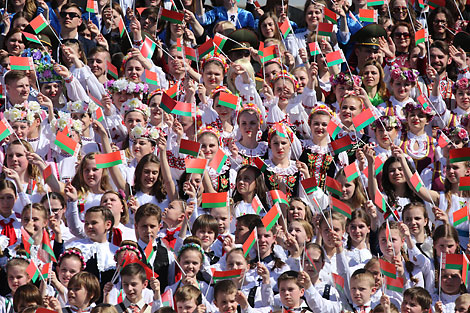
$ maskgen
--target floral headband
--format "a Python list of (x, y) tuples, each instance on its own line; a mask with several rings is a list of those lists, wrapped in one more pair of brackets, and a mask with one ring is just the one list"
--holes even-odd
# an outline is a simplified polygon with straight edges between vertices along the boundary
[(282, 70), (286, 70), (287, 72), (287, 67), (283, 64), (281, 58), (274, 58), (270, 60), (266, 62), (265, 61), (264, 67), (265, 67), (270, 64), (273, 63), (274, 63), (278, 64), (281, 69)]
[(232, 94), (232, 93), (228, 87), (221, 85), (223, 86), (218, 86), (211, 91), (210, 97), (213, 99), (218, 93), (222, 92), (222, 91), (227, 93)]
[(124, 102), (121, 107), (121, 115), (124, 116), (131, 112), (136, 111), (142, 113), (146, 119), (150, 116), (150, 111), (147, 105), (143, 104), (138, 98), (133, 98)]
[(313, 108), (309, 116), (308, 120), (310, 121), (314, 114), (316, 114), (320, 112), (324, 112), (328, 114), (329, 114), (330, 117), (334, 117), (335, 115), (335, 114), (327, 105), (323, 104), (319, 104), (314, 107)]
[(151, 99), (155, 96), (157, 95), (161, 95), (163, 94), (163, 90), (159, 88), (158, 88), (154, 90), (147, 95), (147, 104), (149, 107)]
[(400, 119), (395, 116), (380, 116), (379, 119), (372, 122), (371, 127), (374, 130), (379, 129), (383, 129), (383, 127), (387, 127), (386, 128), (390, 127), (395, 128), (400, 131), (402, 125)]
[(140, 125), (136, 125), (131, 131), (130, 134), (130, 138), (133, 140), (142, 139), (146, 139), (155, 142), (160, 136), (160, 131), (155, 127), (154, 126), (150, 127), (144, 127)]
[(138, 93), (147, 93), (149, 88), (147, 83), (135, 83), (124, 78), (121, 78), (117, 80), (111, 80), (107, 81), (104, 85), (106, 89), (110, 92), (118, 92), (127, 91), (125, 92), (129, 94)]
[(77, 248), (70, 248), (68, 249), (67, 249), (60, 255), (58, 260), (58, 264), (60, 264), (63, 258), (67, 256), (76, 256), (80, 259), (82, 266), (81, 265), (81, 270), (85, 270), (86, 266), (86, 263), (83, 255), (81, 251)]
[(271, 81), (271, 88), (272, 88), (274, 84), (278, 79), (282, 78), (290, 80), (294, 86), (294, 91), (295, 93), (298, 89), (300, 87), (298, 82), (294, 76), (286, 71), (287, 70), (282, 70), (282, 71), (275, 75), (273, 79)]
[(33, 61), (33, 62), (36, 66), (41, 65), (52, 65), (52, 61), (51, 56), (47, 52), (36, 49), (27, 48), (21, 53), (21, 57), (31, 57)]
[(127, 251), (131, 251), (137, 254), (137, 256), (139, 260), (142, 259), (142, 256), (140, 251), (135, 247), (131, 245), (124, 245), (120, 247), (119, 247), (115, 253), (114, 256), (115, 261), (117, 262), (117, 256), (120, 252)]
[(203, 261), (204, 259), (204, 255), (205, 255), (204, 251), (201, 246), (195, 243), (187, 243), (182, 246), (178, 252), (178, 253), (177, 257), (179, 258), (184, 251), (189, 248), (194, 248), (198, 250), (201, 253)]
[(220, 132), (215, 128), (211, 126), (206, 126), (200, 129), (199, 130), (197, 135), (198, 139), (202, 134), (207, 133), (211, 133), (216, 136), (217, 139), (219, 143), (219, 146), (222, 146), (222, 140), (220, 134)]
[(13, 108), (9, 109), (4, 112), (4, 116), (10, 123), (15, 122), (25, 122), (29, 124), (32, 124), (36, 118), (41, 116), (43, 111), (41, 108), (39, 103), (35, 101), (26, 101), (21, 104), (16, 104)]
[(93, 102), (87, 103), (83, 101), (79, 100), (78, 101), (68, 102), (66, 108), (69, 113), (90, 113), (95, 112), (98, 106)]
[(82, 133), (83, 129), (83, 125), (81, 121), (72, 119), (70, 113), (62, 111), (58, 111), (58, 118), (54, 118), (51, 123), (51, 127), (54, 133), (59, 132), (57, 131), (62, 131), (67, 127), (74, 130), (80, 134)]
[(419, 73), (417, 70), (413, 69), (409, 69), (401, 68), (398, 66), (392, 66), (391, 70), (390, 71), (391, 78), (394, 80), (403, 80), (412, 82), (416, 82), (418, 78)]
[(457, 90), (458, 89), (465, 90), (469, 90), (470, 88), (470, 80), (467, 78), (462, 78), (457, 81), (456, 82), (452, 87), (452, 92), (455, 94)]
[(447, 127), (442, 130), (442, 134), (443, 133), (448, 137), (450, 138), (455, 136), (461, 139), (465, 145), (467, 144), (469, 140), (468, 133), (464, 128), (457, 126), (456, 127), (450, 126), (452, 127)]
[(341, 72), (341, 73), (334, 75), (333, 74), (330, 78), (330, 83), (332, 84), (332, 88), (339, 84), (347, 85), (355, 87), (357, 87), (361, 86), (362, 82), (360, 76), (356, 75), (352, 75), (352, 79), (350, 74), (348, 73)]
[(205, 64), (206, 64), (211, 61), (217, 61), (222, 64), (224, 71), (224, 73), (226, 73), (228, 69), (229, 66), (228, 65), (225, 57), (217, 52), (214, 52), (214, 55), (210, 54), (208, 54), (204, 57), (202, 61), (201, 68), (204, 68)]
[(410, 102), (406, 104), (404, 108), (405, 114), (405, 116), (409, 113), (415, 110), (420, 110), (428, 116), (428, 120), (431, 121), (435, 114), (433, 110), (432, 110), (430, 106), (427, 106), (425, 110), (422, 105), (418, 103), (412, 102)]
[(30, 258), (29, 258), (25, 255), (21, 254), (17, 254), (13, 256), (11, 256), (8, 258), (8, 262), (10, 262), (10, 261), (15, 259), (24, 260), (28, 262), (30, 262)]
[(272, 137), (277, 134), (279, 128), (282, 129), (282, 133), (287, 134), (288, 137), (290, 142), (292, 143), (294, 138), (294, 134), (292, 130), (289, 125), (287, 125), (283, 122), (278, 122), (273, 125), (273, 126), (269, 128), (268, 133), (268, 144), (270, 145)]
[(39, 83), (41, 83), (62, 82), (63, 78), (58, 74), (55, 71), (52, 64), (44, 64), (40, 63), (42, 64), (36, 65), (36, 71), (38, 78)]
[(260, 122), (260, 124), (261, 126), (264, 122), (261, 111), (256, 104), (252, 103), (245, 103), (247, 104), (243, 104), (241, 109), (238, 111), (237, 118), (237, 124), (239, 124), (239, 116), (240, 116), (242, 112), (250, 110), (251, 111), (255, 112)]

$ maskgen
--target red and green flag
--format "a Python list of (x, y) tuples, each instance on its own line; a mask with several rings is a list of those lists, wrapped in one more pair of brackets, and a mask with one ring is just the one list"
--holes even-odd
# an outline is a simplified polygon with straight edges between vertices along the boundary
[(147, 36), (145, 39), (140, 51), (143, 56), (148, 59), (152, 59), (152, 57), (157, 46), (155, 42), (153, 41)]
[(462, 262), (463, 266), (462, 271), (461, 277), (462, 275), (462, 282), (466, 285), (464, 286), (468, 287), (468, 277), (469, 263), (470, 263), (468, 259), (466, 254), (463, 254), (463, 258)]
[(67, 133), (63, 131), (58, 131), (54, 143), (56, 145), (64, 151), (73, 156), (74, 156), (79, 153), (80, 146), (76, 141), (69, 137), (68, 137)]
[(262, 219), (262, 222), (267, 231), (270, 231), (275, 224), (276, 224), (280, 217), (280, 208), (278, 204), (274, 204), (272, 207)]
[(35, 70), (35, 67), (31, 57), (21, 57), (11, 56), (9, 57), (10, 61), (10, 66), (11, 70)]
[(219, 193), (203, 193), (202, 196), (202, 207), (205, 208), (212, 208), (227, 207), (228, 193), (226, 192), (221, 192)]
[(200, 60), (208, 54), (212, 52), (214, 50), (214, 46), (212, 38), (201, 45), (197, 48), (198, 59)]
[(367, 0), (367, 5), (368, 7), (373, 6), (380, 6), (385, 4), (384, 0)]
[(51, 269), (51, 264), (53, 264), (49, 262), (44, 264), (41, 270), (41, 274), (43, 279), (47, 279), (49, 275), (49, 273)]
[(198, 156), (200, 149), (201, 144), (197, 142), (189, 140), (183, 139), (181, 139), (179, 151), (179, 153), (184, 154), (190, 155), (196, 157)]
[(41, 13), (40, 15), (36, 16), (32, 21), (31, 19), (30, 25), (33, 29), (36, 34), (39, 34), (44, 28), (48, 26), (48, 22), (47, 21)]
[(420, 95), (417, 98), (419, 105), (420, 103), (424, 110), (425, 109), (429, 106), (429, 104), (426, 97), (422, 94)]
[(333, 153), (333, 154), (337, 155), (341, 153), (349, 150), (353, 148), (353, 144), (351, 139), (350, 136), (345, 136), (341, 138), (340, 138), (329, 143), (330, 149)]
[[(374, 167), (376, 177), (383, 169), (384, 163), (384, 161), (380, 155), (374, 159)], [(363, 170), (363, 174), (368, 178), (368, 167), (367, 167)]]
[(199, 174), (203, 174), (207, 164), (208, 159), (201, 159), (198, 158), (194, 159), (187, 159), (183, 160), (185, 161), (186, 172), (192, 174), (190, 173)]
[(420, 192), (419, 191), (423, 185), (420, 177), (418, 173), (416, 171), (411, 178), (410, 181), (412, 185), (416, 191), (416, 192)]
[(158, 74), (156, 72), (149, 70), (145, 69), (145, 76), (146, 82), (147, 84), (155, 86), (159, 86), (160, 85), (159, 82)]
[(465, 191), (470, 190), (470, 176), (463, 176), (465, 177), (460, 177), (459, 186), (459, 190), (461, 191)]
[(281, 123), (277, 122), (271, 127), (273, 127), (276, 133), (276, 135), (282, 138), (286, 138), (289, 136), (287, 136), (285, 128)]
[(52, 171), (52, 167), (50, 163), (43, 171), (43, 177), (44, 181), (48, 181), (46, 180), (53, 175)]
[(256, 213), (257, 214), (259, 215), (264, 208), (264, 207), (261, 201), (258, 196), (258, 195), (255, 194), (254, 199), (253, 197), (252, 204), (251, 202), (252, 207)]
[(14, 131), (8, 121), (4, 118), (3, 117), (0, 121), (0, 141), (4, 140), (6, 138), (12, 134), (13, 134)]
[(104, 120), (104, 116), (102, 108), (98, 106), (95, 111), (94, 113), (95, 115), (95, 119), (100, 122), (103, 122)]
[(356, 162), (354, 162), (348, 165), (349, 166), (344, 167), (344, 171), (347, 181), (350, 182), (359, 177), (360, 172), (357, 166)]
[(318, 274), (318, 270), (316, 266), (314, 261), (309, 254), (307, 248), (305, 247), (304, 251), (304, 255), (305, 257), (315, 270)]
[(312, 42), (308, 44), (309, 49), (311, 57), (312, 56), (314, 56), (320, 54), (321, 52), (320, 48), (317, 42)]
[(277, 203), (282, 204), (289, 205), (289, 203), (285, 194), (280, 190), (270, 190), (269, 193), (273, 205)]
[(49, 256), (51, 261), (57, 262), (50, 240), (49, 233), (45, 230), (47, 229), (43, 229), (43, 233), (42, 240), (41, 249), (45, 251)]
[(468, 208), (469, 207), (465, 206), (458, 210), (453, 213), (453, 226), (455, 227), (463, 223), (468, 221)]
[(257, 228), (255, 227), (247, 239), (243, 244), (242, 247), (244, 254), (245, 257), (249, 257), (248, 256), (251, 250), (254, 246), (257, 239)]
[[(21, 231), (22, 241), (24, 248), (28, 257), (30, 257), (31, 253), (31, 247), (34, 243), (34, 241), (24, 228), (25, 227), (21, 227)], [(17, 241), (13, 238), (10, 238), (10, 245), (14, 244)], [(16, 241), (12, 243), (13, 239), (14, 241)]]
[(342, 194), (342, 186), (340, 182), (335, 179), (329, 176), (326, 176), (326, 183), (325, 181), (326, 188), (329, 192), (338, 195), (336, 196), (341, 196)]
[(26, 271), (28, 275), (31, 279), (34, 284), (41, 275), (41, 273), (36, 265), (32, 259), (31, 259), (29, 264), (26, 269)]
[(264, 173), (267, 169), (267, 166), (265, 162), (259, 157), (254, 157), (252, 160), (253, 164), (262, 172)]
[(426, 30), (423, 28), (417, 31), (416, 30), (415, 37), (415, 44), (416, 46), (421, 43), (424, 43), (426, 40)]
[(235, 95), (227, 92), (221, 91), (219, 94), (218, 104), (229, 108), (235, 110), (237, 109), (238, 100), (239, 100), (238, 96)]
[(280, 32), (285, 40), (291, 31), (290, 23), (288, 19), (289, 18), (285, 18), (284, 22), (279, 26)]
[(395, 264), (389, 262), (383, 259), (379, 259), (380, 269), (381, 273), (385, 276), (394, 279), (396, 279), (397, 275), (397, 270)]
[(174, 85), (167, 90), (166, 91), (165, 93), (171, 98), (173, 99), (177, 96), (178, 90), (178, 84), (175, 83)]
[(341, 121), (337, 118), (336, 117), (332, 117), (329, 122), (327, 129), (328, 134), (332, 137), (333, 140), (335, 140), (337, 136), (341, 131), (342, 129), (342, 125)]
[(146, 257), (146, 261), (149, 265), (150, 263), (152, 258), (155, 252), (153, 246), (153, 241), (151, 240), (150, 239), (144, 251), (145, 257)]
[(318, 36), (324, 36), (331, 37), (333, 30), (333, 24), (328, 23), (324, 23), (320, 22), (317, 27)]
[(337, 24), (338, 16), (336, 13), (329, 9), (325, 6), (323, 6), (323, 10), (324, 16), (326, 19), (328, 21), (334, 24)]
[(301, 180), (301, 182), (302, 186), (307, 194), (311, 194), (315, 192), (318, 188), (317, 183), (315, 177), (312, 177), (307, 179)]
[(382, 193), (378, 190), (377, 190), (374, 198), (374, 202), (377, 207), (383, 212), (386, 212), (386, 202), (384, 197)]
[(170, 113), (181, 116), (191, 117), (193, 112), (193, 105), (190, 103), (176, 101), (176, 104)]
[(192, 48), (184, 46), (185, 53), (185, 57), (190, 60), (193, 61), (197, 62), (198, 61), (196, 53), (196, 50)]
[(22, 33), (28, 41), (30, 41), (34, 43), (41, 44), (40, 40), (36, 35), (25, 32), (22, 32)]
[(278, 46), (276, 45), (270, 45), (272, 46), (264, 47), (262, 50), (262, 57), (261, 59), (263, 64), (275, 58), (279, 57), (279, 53)]
[(326, 54), (326, 58), (327, 66), (330, 67), (336, 65), (338, 65), (344, 62), (345, 62), (345, 60), (343, 54), (341, 50), (337, 50)]
[(98, 12), (98, 6), (96, 1), (92, 0), (87, 0), (86, 11), (86, 12), (93, 13), (97, 14)]
[(470, 161), (470, 148), (461, 148), (457, 149), (451, 149), (449, 152), (449, 162), (452, 163), (467, 161)]
[(368, 126), (378, 118), (375, 114), (373, 110), (370, 108), (368, 108), (353, 118), (353, 123), (355, 127), (358, 132)]
[(163, 20), (169, 21), (171, 23), (179, 24), (183, 24), (184, 17), (184, 13), (177, 12), (172, 10), (168, 10), (161, 7), (160, 10), (160, 18)]
[(232, 270), (222, 271), (218, 271), (214, 268), (211, 268), (212, 274), (212, 278), (214, 282), (215, 283), (221, 280), (231, 279), (235, 278), (239, 278), (242, 274), (243, 270), (241, 269)]
[(463, 266), (463, 255), (461, 254), (445, 254), (443, 255), (442, 264), (442, 269), (462, 270)]
[(442, 131), (439, 136), (438, 143), (439, 147), (443, 148), (447, 146), (450, 142), (450, 140)]
[(182, 42), (181, 38), (177, 38), (176, 45), (176, 50), (179, 52), (183, 52), (183, 49)]
[(96, 168), (100, 169), (109, 168), (117, 165), (124, 164), (125, 156), (125, 152), (122, 150), (118, 151), (115, 151), (110, 153), (100, 154), (96, 154), (95, 156)]
[(163, 92), (161, 101), (160, 106), (166, 113), (171, 114), (173, 110), (176, 105), (176, 100), (175, 100), (166, 93), (168, 92)]
[(376, 23), (377, 21), (377, 12), (376, 10), (368, 9), (359, 9), (359, 19), (361, 22), (365, 22)]
[(445, 7), (446, 5), (446, 1), (444, 0), (429, 0), (428, 3), (429, 6), (431, 10), (433, 10), (439, 7)]
[(334, 197), (330, 197), (331, 199), (332, 206), (333, 210), (338, 212), (340, 213), (349, 219), (351, 219), (351, 216), (352, 210), (350, 206), (338, 199)]
[(397, 292), (402, 293), (403, 293), (404, 287), (404, 279), (403, 277), (399, 277), (395, 278), (385, 277), (386, 287), (386, 289)]
[(344, 292), (344, 287), (345, 279), (341, 276), (335, 273), (332, 273), (334, 284), (335, 282), (335, 286), (338, 291)]
[(118, 25), (119, 33), (121, 38), (123, 37), (125, 32), (126, 32), (126, 30), (124, 22), (122, 16), (120, 16), (119, 19)]
[(161, 295), (162, 306), (165, 307), (170, 307), (174, 308), (173, 301), (172, 289), (170, 288), (162, 294)]
[(213, 39), (213, 42), (216, 46), (216, 51), (221, 52), (228, 39), (229, 38), (219, 33), (216, 33)]
[(228, 157), (223, 151), (222, 149), (219, 149), (209, 164), (209, 166), (215, 170), (219, 175), (223, 167), (227, 161)]

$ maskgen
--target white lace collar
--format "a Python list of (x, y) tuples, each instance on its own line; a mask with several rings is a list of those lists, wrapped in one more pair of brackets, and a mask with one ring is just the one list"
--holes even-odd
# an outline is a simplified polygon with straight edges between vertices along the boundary
[(306, 139), (308, 140), (302, 140), (302, 146), (303, 148), (311, 150), (313, 153), (324, 154), (328, 153), (329, 149), (328, 145), (324, 146), (320, 146), (314, 143), (311, 139)]
[(268, 150), (268, 145), (266, 142), (262, 141), (258, 142), (257, 148), (251, 149), (244, 146), (238, 141), (235, 142), (235, 143), (239, 151), (239, 153), (245, 156), (253, 157), (257, 156), (261, 156), (265, 155), (267, 150)]
[(428, 135), (425, 133), (424, 133), (421, 135), (416, 135), (411, 132), (407, 132), (407, 138), (411, 140), (413, 139), (417, 141), (427, 141), (428, 139)]
[(116, 263), (114, 259), (114, 254), (117, 250), (118, 247), (111, 243), (107, 242), (100, 243), (91, 241), (88, 237), (85, 239), (79, 240), (74, 242), (73, 245), (81, 250), (83, 255), (86, 262), (92, 258), (96, 255), (97, 265), (99, 271), (103, 272), (107, 270), (116, 268)]
[(277, 166), (269, 159), (265, 161), (269, 171), (273, 172), (280, 175), (293, 175), (297, 173), (298, 171), (298, 169), (296, 165), (296, 162), (292, 160), (290, 160), (290, 165), (286, 168), (282, 168), (278, 166)]

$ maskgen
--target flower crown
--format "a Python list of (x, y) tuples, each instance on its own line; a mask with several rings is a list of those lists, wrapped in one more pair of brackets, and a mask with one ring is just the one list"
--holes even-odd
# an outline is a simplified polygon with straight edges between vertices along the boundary
[(406, 114), (411, 112), (415, 110), (420, 110), (428, 116), (429, 122), (434, 117), (435, 113), (431, 108), (430, 106), (427, 106), (425, 110), (422, 105), (418, 103), (413, 102), (409, 102), (404, 106), (405, 115), (406, 117)]
[(146, 119), (150, 116), (150, 111), (147, 105), (143, 104), (138, 98), (132, 98), (123, 103), (121, 107), (121, 115), (124, 116), (129, 113), (133, 111), (136, 111), (142, 113)]
[(356, 75), (352, 75), (351, 79), (351, 74), (342, 72), (341, 73), (333, 75), (330, 78), (330, 82), (334, 88), (338, 84), (350, 85), (349, 86), (357, 87), (361, 86), (362, 82), (360, 76)]
[(214, 52), (214, 54), (208, 54), (205, 56), (204, 57), (202, 61), (201, 68), (204, 68), (205, 64), (206, 64), (211, 61), (217, 61), (222, 64), (224, 71), (224, 73), (226, 73), (228, 69), (229, 66), (228, 65), (225, 57), (217, 52)]
[(401, 68), (399, 66), (393, 65), (390, 71), (391, 78), (394, 80), (403, 80), (412, 82), (416, 82), (418, 78), (419, 73), (417, 70), (413, 69), (409, 69)]
[(198, 250), (201, 253), (203, 261), (204, 259), (204, 255), (205, 255), (204, 251), (201, 246), (195, 243), (187, 243), (182, 246), (178, 252), (178, 253), (177, 257), (179, 258), (184, 251), (189, 248), (194, 248)]
[(290, 80), (293, 84), (294, 86), (294, 91), (297, 91), (299, 87), (300, 87), (298, 82), (294, 76), (285, 70), (282, 70), (282, 71), (275, 75), (273, 79), (271, 81), (271, 88), (272, 88), (274, 84), (278, 79), (282, 78)]
[(400, 131), (402, 125), (400, 119), (395, 116), (380, 116), (379, 119), (372, 122), (371, 127), (374, 130), (378, 129), (377, 128), (381, 129), (384, 127), (382, 126), (395, 128)]
[(51, 123), (51, 127), (53, 132), (55, 133), (59, 131), (62, 131), (67, 127), (72, 130), (74, 130), (80, 134), (82, 133), (83, 129), (83, 125), (81, 121), (72, 119), (71, 114), (67, 112), (62, 111), (58, 111), (58, 118), (54, 118)]
[(19, 255), (18, 253), (13, 256), (8, 257), (8, 261), (6, 262), (10, 262), (12, 260), (17, 259), (24, 260), (28, 262), (30, 262), (30, 257), (29, 259), (26, 255), (20, 254)]
[(111, 80), (107, 81), (104, 85), (107, 90), (111, 92), (118, 92), (127, 91), (125, 92), (129, 94), (138, 93), (147, 93), (149, 88), (147, 83), (135, 83), (124, 78), (121, 78), (117, 80)]
[(319, 112), (324, 112), (328, 114), (329, 114), (330, 117), (335, 117), (335, 114), (327, 105), (323, 104), (319, 104), (315, 106), (314, 106), (309, 116), (309, 118), (308, 120), (310, 121), (314, 114), (318, 113)]
[(10, 122), (25, 122), (31, 125), (37, 117), (41, 116), (42, 110), (39, 103), (35, 101), (26, 101), (21, 104), (16, 104), (13, 108), (9, 109), (4, 112), (4, 117)]
[(222, 86), (218, 86), (211, 91), (210, 97), (213, 99), (217, 93), (222, 92), (222, 91), (231, 94), (233, 94), (228, 87), (227, 87), (223, 85)]
[(154, 90), (147, 95), (147, 104), (149, 107), (151, 99), (155, 96), (157, 95), (161, 95), (163, 94), (163, 90), (159, 88), (158, 88)]
[(452, 88), (452, 92), (455, 94), (457, 90), (457, 89), (466, 90), (470, 89), (470, 80), (467, 78), (461, 78), (453, 84)]
[(458, 126), (455, 127), (451, 126), (452, 127), (447, 127), (442, 130), (442, 134), (443, 133), (448, 137), (450, 138), (455, 136), (456, 137), (460, 138), (463, 142), (465, 144), (467, 144), (469, 140), (468, 132), (463, 128)]
[(130, 137), (133, 140), (141, 139), (141, 138), (149, 140), (155, 142), (160, 136), (160, 132), (157, 128), (153, 126), (149, 127), (144, 127), (138, 124), (131, 130)]
[(27, 48), (21, 53), (21, 57), (30, 57), (34, 60), (33, 61), (36, 66), (41, 65), (52, 65), (52, 61), (51, 56), (47, 52), (36, 49)]
[(238, 112), (237, 117), (237, 124), (239, 124), (239, 116), (240, 116), (242, 112), (250, 110), (256, 113), (261, 125), (264, 123), (261, 110), (260, 110), (256, 104), (252, 103), (245, 103), (247, 104), (243, 104), (241, 108)]
[(60, 264), (63, 258), (67, 256), (72, 256), (72, 255), (76, 256), (80, 259), (82, 266), (81, 265), (81, 270), (85, 270), (86, 266), (86, 263), (83, 255), (81, 251), (77, 248), (70, 248), (68, 249), (67, 249), (60, 255), (58, 260), (58, 264)]
[(117, 256), (120, 252), (125, 251), (131, 251), (137, 254), (138, 259), (142, 259), (142, 256), (140, 251), (135, 247), (131, 245), (124, 245), (120, 247), (119, 247), (115, 253), (114, 256), (115, 261), (117, 262)]
[(87, 103), (83, 101), (79, 100), (78, 101), (68, 102), (66, 108), (69, 113), (90, 113), (95, 112), (98, 106), (93, 102)]
[(211, 126), (206, 126), (199, 129), (197, 134), (197, 138), (199, 138), (202, 134), (207, 133), (211, 133), (216, 136), (217, 139), (220, 147), (222, 144), (220, 133), (217, 129)]
[(290, 126), (283, 122), (276, 122), (273, 126), (269, 128), (268, 133), (268, 144), (272, 143), (271, 142), (272, 137), (276, 134), (277, 127), (279, 127), (279, 125), (282, 129), (284, 134), (287, 134), (288, 137), (290, 142), (292, 143), (294, 138), (294, 134)]
[(264, 67), (265, 67), (269, 64), (274, 63), (278, 64), (281, 69), (282, 70), (286, 70), (287, 72), (287, 68), (282, 61), (281, 58), (274, 58), (270, 60), (266, 62), (265, 61)]
[(39, 83), (62, 82), (63, 78), (58, 74), (55, 71), (52, 64), (45, 64), (41, 63), (41, 64), (36, 65), (36, 71), (38, 78)]

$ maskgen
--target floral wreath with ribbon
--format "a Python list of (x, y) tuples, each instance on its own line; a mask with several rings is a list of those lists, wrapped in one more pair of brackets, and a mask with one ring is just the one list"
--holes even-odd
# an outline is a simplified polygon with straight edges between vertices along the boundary
[(93, 102), (87, 103), (83, 101), (79, 100), (78, 101), (74, 101), (68, 102), (66, 108), (69, 113), (77, 113), (81, 114), (86, 113), (91, 113), (97, 110), (98, 106)]
[(149, 140), (153, 142), (156, 142), (160, 136), (160, 132), (157, 127), (152, 126), (144, 127), (138, 124), (131, 130), (130, 135), (131, 140), (136, 141), (134, 140), (141, 139), (145, 139)]
[(205, 133), (210, 133), (214, 135), (217, 139), (220, 147), (222, 146), (222, 141), (219, 130), (211, 126), (205, 126), (198, 130), (197, 137), (198, 138)]
[(351, 78), (351, 74), (342, 72), (337, 74), (330, 76), (330, 83), (332, 84), (332, 88), (339, 84), (357, 87), (361, 86), (362, 82), (360, 76), (356, 75), (353, 74)]
[(461, 78), (455, 82), (452, 87), (452, 92), (455, 94), (457, 90), (458, 89), (465, 90), (469, 90), (470, 88), (470, 80), (467, 78)]
[(294, 133), (290, 127), (284, 123), (280, 122), (276, 122), (273, 126), (269, 128), (268, 133), (268, 143), (270, 146), (273, 135), (276, 135), (277, 129), (278, 126), (282, 127), (283, 133), (286, 134), (291, 144), (293, 142), (294, 138)]
[(124, 78), (121, 78), (117, 80), (110, 80), (105, 83), (104, 86), (109, 92), (118, 92), (127, 91), (125, 92), (129, 94), (138, 93), (144, 93), (148, 92), (149, 88), (148, 84), (144, 83), (136, 83), (128, 80)]
[(282, 72), (277, 73), (271, 81), (271, 88), (273, 88), (274, 84), (278, 79), (282, 78), (290, 80), (294, 86), (294, 92), (296, 92), (299, 88), (300, 86), (296, 78), (291, 74), (285, 70), (280, 71)]
[(207, 63), (211, 61), (215, 61), (219, 62), (222, 66), (224, 70), (224, 74), (226, 73), (229, 67), (229, 65), (228, 65), (225, 57), (217, 52), (214, 52), (214, 55), (210, 54), (208, 54), (205, 56), (204, 56), (202, 61), (201, 68), (205, 68), (204, 67)]
[(187, 243), (182, 246), (178, 252), (177, 257), (179, 258), (184, 251), (189, 248), (194, 248), (196, 249), (201, 253), (202, 257), (202, 263), (204, 263), (204, 258), (205, 254), (204, 251), (201, 246), (195, 243)]
[(425, 108), (423, 108), (423, 106), (421, 104), (413, 102), (408, 102), (403, 109), (405, 113), (405, 116), (409, 113), (415, 110), (420, 110), (427, 115), (428, 121), (431, 121), (433, 118), (435, 114), (436, 113), (432, 110), (430, 106), (428, 106)]
[(140, 251), (135, 247), (131, 245), (124, 245), (120, 247), (119, 247), (115, 253), (114, 256), (115, 261), (117, 262), (117, 255), (122, 252), (125, 251), (131, 251), (137, 254), (137, 256), (139, 260), (142, 259), (142, 255)]
[(86, 263), (84, 257), (80, 249), (73, 247), (75, 248), (70, 248), (65, 250), (59, 257), (58, 262), (60, 265), (64, 257), (71, 256), (75, 256), (79, 258), (81, 262), (81, 268), (82, 272), (86, 267)]
[(239, 118), (242, 112), (247, 111), (251, 111), (255, 112), (259, 120), (261, 126), (264, 122), (261, 111), (259, 108), (256, 104), (252, 103), (244, 103), (241, 108), (238, 112), (237, 117), (237, 124), (239, 124)]
[(142, 113), (147, 120), (150, 115), (150, 111), (147, 105), (143, 104), (142, 101), (137, 98), (133, 98), (124, 102), (121, 106), (121, 110), (120, 112), (123, 117), (125, 116), (129, 113), (135, 111)]
[(468, 143), (469, 139), (468, 132), (463, 128), (459, 126), (453, 127), (455, 126), (450, 126), (452, 127), (447, 127), (440, 131), (443, 133), (449, 138), (454, 137), (454, 136), (459, 138), (460, 139), (461, 139), (465, 146)]
[(402, 124), (399, 118), (395, 116), (391, 116), (385, 115), (384, 116), (380, 116), (379, 119), (372, 122), (371, 127), (374, 130), (379, 129), (383, 129), (383, 127), (390, 127), (394, 128), (398, 130), (401, 130)]
[(81, 134), (83, 130), (83, 125), (81, 121), (79, 120), (72, 119), (71, 114), (67, 112), (62, 111), (58, 111), (58, 117), (54, 118), (51, 122), (51, 128), (54, 133), (58, 132), (59, 131), (63, 131), (67, 127), (70, 129), (74, 130), (78, 133)]
[(29, 124), (29, 125), (33, 123), (35, 119), (40, 117), (43, 111), (39, 103), (35, 101), (26, 101), (21, 104), (17, 104), (12, 108), (9, 109), (4, 112), (4, 116), (10, 123), (17, 122), (25, 122)]
[(419, 76), (419, 72), (417, 70), (413, 69), (400, 68), (399, 66), (395, 65), (394, 64), (391, 68), (390, 72), (390, 76), (394, 81), (397, 80), (403, 80), (413, 82), (417, 82), (418, 76)]
[(323, 104), (319, 104), (315, 106), (314, 106), (311, 111), (308, 118), (309, 124), (311, 123), (311, 120), (316, 113), (322, 112), (326, 113), (332, 118), (334, 118), (336, 115), (327, 105)]

